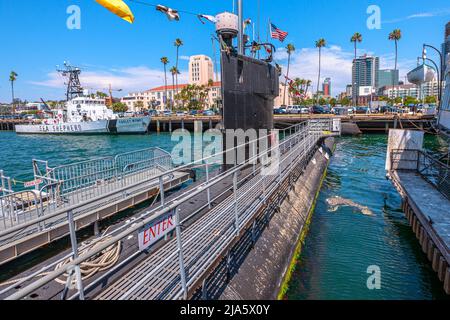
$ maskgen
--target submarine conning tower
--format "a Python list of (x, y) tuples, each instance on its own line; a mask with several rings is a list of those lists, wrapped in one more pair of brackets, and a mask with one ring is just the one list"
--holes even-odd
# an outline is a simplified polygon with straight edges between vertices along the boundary
[[(261, 128), (268, 132), (274, 128), (273, 113), (274, 99), (279, 95), (279, 70), (272, 63), (272, 55), (275, 50), (272, 44), (253, 43), (247, 44), (245, 40), (249, 38), (239, 31), (239, 19), (237, 15), (227, 12), (216, 15), (216, 30), (221, 46), (221, 75), (223, 107), (222, 112), (222, 117), (224, 133), (224, 148), (229, 149), (230, 143), (226, 141), (225, 132), (230, 129), (235, 130), (241, 129), (245, 131), (254, 129), (259, 137)], [(246, 50), (256, 46), (270, 48), (267, 59), (259, 59), (245, 55)], [(233, 39), (242, 37), (243, 54), (239, 54), (233, 44)], [(233, 146), (237, 146), (237, 140)], [(238, 47), (240, 43), (238, 38)]]

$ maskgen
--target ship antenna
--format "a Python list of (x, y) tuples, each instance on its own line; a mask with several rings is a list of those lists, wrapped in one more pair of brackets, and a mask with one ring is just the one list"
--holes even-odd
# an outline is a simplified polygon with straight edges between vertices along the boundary
[(67, 85), (66, 94), (66, 100), (68, 101), (74, 98), (81, 96), (83, 93), (83, 89), (80, 82), (79, 77), (81, 70), (77, 67), (75, 67), (66, 62), (64, 62), (64, 69), (57, 69), (57, 73), (58, 72), (64, 77), (68, 79), (68, 80), (65, 84)]

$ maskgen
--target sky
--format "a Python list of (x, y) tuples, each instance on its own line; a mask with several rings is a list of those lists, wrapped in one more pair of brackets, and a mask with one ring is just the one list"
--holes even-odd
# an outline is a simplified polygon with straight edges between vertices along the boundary
[[(81, 81), (83, 86), (95, 91), (106, 89), (111, 82), (113, 88), (123, 90), (118, 95), (144, 90), (164, 84), (164, 74), (160, 58), (166, 55), (170, 61), (169, 68), (175, 64), (176, 51), (173, 43), (176, 38), (181, 38), (184, 43), (180, 50), (180, 83), (187, 80), (188, 56), (198, 54), (214, 55), (211, 37), (215, 30), (214, 25), (208, 22), (203, 25), (193, 13), (213, 15), (234, 9), (233, 0), (138, 0), (152, 4), (162, 4), (181, 11), (181, 21), (170, 21), (153, 7), (143, 5), (132, 0), (125, 0), (134, 14), (136, 20), (131, 24), (117, 17), (93, 0), (0, 0), (0, 102), (11, 102), (10, 71), (14, 70), (19, 75), (15, 84), (15, 96), (24, 100), (33, 101), (43, 99), (64, 99), (64, 82), (56, 71), (56, 65), (62, 65), (65, 60), (82, 69)], [(363, 34), (363, 42), (359, 44), (358, 55), (365, 53), (380, 56), (381, 68), (394, 68), (394, 43), (387, 40), (389, 32), (396, 28), (401, 29), (403, 34), (399, 44), (399, 66), (401, 80), (414, 67), (424, 42), (440, 47), (444, 39), (444, 26), (450, 19), (450, 4), (448, 0), (435, 0), (426, 2), (415, 0), (276, 0), (244, 0), (244, 16), (255, 22), (255, 33), (259, 28), (261, 39), (266, 40), (269, 20), (290, 34), (283, 43), (273, 40), (277, 48), (276, 61), (284, 67), (287, 63), (287, 55), (284, 48), (288, 43), (293, 43), (297, 49), (292, 56), (290, 77), (298, 77), (312, 80), (315, 89), (317, 81), (318, 57), (314, 42), (321, 37), (327, 39), (327, 47), (323, 50), (321, 80), (330, 76), (332, 83), (332, 95), (338, 95), (351, 81), (351, 65), (354, 53), (350, 37), (355, 31)], [(381, 24), (379, 29), (369, 29), (366, 24), (369, 17), (367, 10), (371, 4), (380, 7)], [(66, 10), (73, 5), (80, 7), (80, 29), (68, 29), (67, 22), (71, 15)], [(430, 50), (429, 57), (438, 59)]]

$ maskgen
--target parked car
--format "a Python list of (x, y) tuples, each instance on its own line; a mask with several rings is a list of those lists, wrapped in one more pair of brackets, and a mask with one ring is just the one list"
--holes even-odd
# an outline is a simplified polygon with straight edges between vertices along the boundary
[(198, 114), (197, 110), (190, 110), (189, 113), (190, 114), (188, 115), (195, 116)]
[(213, 116), (216, 114), (211, 110), (207, 110), (205, 111), (204, 111), (203, 115), (208, 116)]
[(312, 106), (311, 108), (311, 112), (314, 114), (326, 114), (327, 112), (323, 107), (319, 106)]
[(366, 106), (356, 106), (354, 112), (357, 114), (369, 114), (370, 112), (370, 108)]
[(309, 114), (310, 111), (308, 107), (303, 107), (305, 106), (301, 107), (300, 108), (300, 114)]
[(289, 106), (286, 108), (286, 112), (289, 114), (299, 114), (300, 112), (300, 106), (294, 105), (293, 106)]
[(287, 112), (285, 108), (279, 107), (281, 108), (278, 108), (274, 109), (274, 114), (286, 114)]
[(172, 114), (173, 113), (169, 110), (164, 110), (163, 113), (164, 116), (171, 116)]
[(183, 111), (177, 111), (176, 114), (177, 117), (184, 117), (184, 115), (185, 115)]

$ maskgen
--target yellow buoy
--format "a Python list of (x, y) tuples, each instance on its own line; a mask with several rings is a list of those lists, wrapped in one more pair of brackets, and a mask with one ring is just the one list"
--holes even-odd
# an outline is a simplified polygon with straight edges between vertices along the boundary
[(127, 4), (125, 3), (121, 0), (94, 0), (98, 3), (113, 13), (130, 23), (134, 23), (134, 16)]

